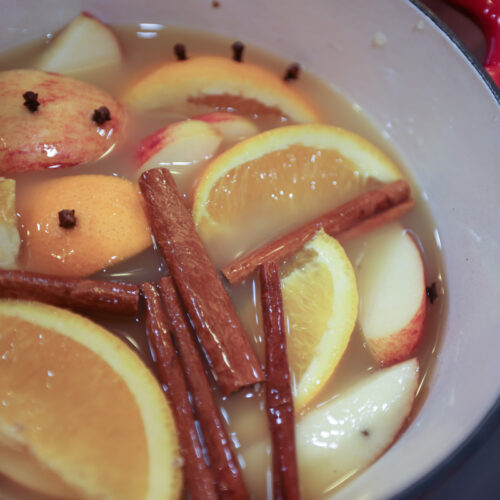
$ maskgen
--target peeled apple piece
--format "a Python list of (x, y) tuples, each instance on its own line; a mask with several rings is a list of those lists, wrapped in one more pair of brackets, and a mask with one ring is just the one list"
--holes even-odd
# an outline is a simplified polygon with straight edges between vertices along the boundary
[[(357, 471), (365, 468), (378, 458), (392, 443), (406, 422), (414, 402), (419, 380), (419, 365), (417, 359), (413, 358), (392, 367), (375, 372), (354, 386), (340, 397), (308, 413), (298, 424), (296, 438), (301, 486), (304, 497), (308, 498), (321, 492)], [(314, 475), (307, 472), (314, 470)]]
[[(379, 370), (369, 375), (338, 397), (312, 410), (296, 423), (296, 444), (301, 494), (303, 498), (312, 499), (319, 497), (355, 473), (367, 467), (379, 457), (394, 441), (405, 424), (413, 406), (419, 382), (419, 366), (418, 359), (414, 358), (391, 367)], [(271, 486), (265, 482), (271, 476), (265, 473), (270, 464), (270, 447), (268, 442), (261, 441), (251, 446), (244, 454), (246, 481), (254, 485), (259, 498), (264, 498)]]
[(107, 67), (121, 63), (122, 59), (122, 50), (119, 42), (113, 31), (104, 23), (87, 12), (82, 12), (67, 25), (48, 46), (37, 61), (36, 65), (37, 69), (67, 74), (73, 74), (78, 72)]

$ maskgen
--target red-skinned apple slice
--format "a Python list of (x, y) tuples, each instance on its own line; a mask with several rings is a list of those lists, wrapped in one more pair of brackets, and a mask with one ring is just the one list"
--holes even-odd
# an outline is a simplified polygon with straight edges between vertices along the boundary
[[(363, 379), (340, 396), (309, 412), (296, 425), (296, 444), (302, 498), (315, 498), (354, 473), (365, 468), (375, 461), (395, 440), (405, 425), (414, 403), (419, 381), (419, 367), (417, 359), (414, 358), (393, 366), (377, 371)], [(246, 483), (255, 485), (257, 498), (266, 498), (266, 469), (270, 463), (269, 446), (263, 440), (253, 445), (243, 456), (246, 466)], [(306, 473), (311, 470), (315, 470), (314, 474)]]
[(359, 322), (368, 346), (379, 363), (386, 366), (408, 358), (421, 338), (424, 326), (426, 303), (424, 268), (421, 254), (413, 238), (400, 223), (396, 222), (377, 229), (360, 239), (346, 244), (346, 251), (354, 265), (356, 273), (360, 299)]
[(222, 149), (225, 149), (247, 138), (255, 135), (259, 133), (257, 126), (250, 120), (239, 115), (233, 113), (218, 111), (198, 116), (194, 119), (204, 121), (212, 125), (223, 136)]
[(205, 121), (197, 120), (186, 120), (171, 124), (157, 131), (143, 139), (139, 146), (137, 157), (139, 169), (137, 175), (139, 176), (147, 170), (154, 168), (167, 167), (174, 176), (181, 191), (187, 194), (196, 175), (217, 152), (222, 141), (223, 137), (214, 127)]
[(122, 60), (122, 50), (119, 42), (114, 32), (105, 24), (87, 12), (82, 12), (65, 27), (48, 46), (36, 63), (37, 69), (68, 74), (120, 64)]
[[(112, 150), (124, 135), (127, 121), (127, 114), (123, 106), (106, 92), (92, 85), (64, 75), (25, 69), (0, 71), (0, 174), (41, 170), (47, 168), (68, 167), (97, 160)], [(25, 104), (25, 94), (31, 98), (35, 107), (30, 110)], [(98, 111), (106, 108), (107, 116), (102, 116)]]

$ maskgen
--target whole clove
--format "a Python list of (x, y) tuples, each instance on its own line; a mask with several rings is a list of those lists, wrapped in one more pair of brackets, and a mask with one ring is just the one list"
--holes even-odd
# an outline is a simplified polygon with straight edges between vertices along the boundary
[(283, 79), (286, 81), (294, 80), (298, 79), (298, 78), (300, 71), (300, 65), (297, 63), (291, 63), (286, 69)]
[(438, 296), (437, 288), (435, 282), (433, 282), (430, 286), (426, 286), (426, 295), (431, 305), (437, 300)]
[(39, 106), (40, 106), (40, 102), (38, 100), (38, 94), (32, 91), (28, 91), (23, 94), (24, 101), (25, 99), (24, 106), (26, 107), (30, 110), (29, 111), (33, 113), (37, 111)]
[(174, 53), (178, 60), (179, 61), (183, 61), (187, 59), (185, 45), (181, 43), (176, 43), (174, 46)]
[(59, 226), (66, 229), (70, 229), (76, 226), (77, 220), (75, 214), (75, 210), (64, 209), (58, 212), (59, 222)]
[(242, 58), (244, 49), (244, 44), (240, 41), (235, 41), (232, 45), (231, 47), (233, 51), (233, 60), (237, 61), (238, 62), (242, 62)]
[(99, 125), (103, 124), (107, 121), (111, 120), (111, 114), (109, 110), (106, 106), (102, 106), (97, 109), (95, 109), (92, 118), (93, 121)]

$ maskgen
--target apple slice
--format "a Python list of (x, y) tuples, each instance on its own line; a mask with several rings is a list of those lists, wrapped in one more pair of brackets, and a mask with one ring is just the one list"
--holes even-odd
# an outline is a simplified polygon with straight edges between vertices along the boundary
[(36, 68), (42, 70), (67, 74), (120, 64), (122, 60), (122, 50), (119, 42), (114, 32), (105, 24), (87, 12), (82, 12), (67, 25), (48, 46), (36, 63)]
[(128, 115), (124, 107), (106, 92), (92, 85), (64, 75), (28, 69), (17, 69), (0, 72), (0, 174), (18, 173), (44, 169), (69, 167), (98, 160), (112, 151), (114, 146), (121, 141), (125, 134)]
[(194, 119), (204, 121), (212, 125), (216, 130), (222, 134), (223, 140), (221, 147), (222, 149), (226, 149), (243, 140), (259, 133), (259, 130), (255, 124), (250, 120), (239, 115), (228, 112), (217, 111), (198, 116)]
[(354, 265), (357, 278), (360, 299), (359, 322), (368, 346), (376, 359), (382, 365), (389, 365), (400, 361), (409, 357), (422, 336), (426, 310), (426, 299), (423, 261), (416, 242), (398, 221), (379, 228), (368, 234), (361, 240), (355, 240), (346, 245), (346, 251)]
[(15, 199), (16, 199), (15, 188), (16, 184), (14, 180), (0, 177), (0, 268), (11, 269), (17, 267), (17, 258), (19, 253), (20, 243), (20, 238), (17, 226), (16, 206)]
[[(359, 382), (340, 396), (306, 414), (296, 425), (296, 444), (301, 493), (303, 498), (314, 498), (320, 496), (353, 474), (365, 468), (376, 460), (394, 441), (406, 423), (414, 402), (419, 380), (419, 367), (417, 359), (413, 358), (394, 366), (377, 371)], [(266, 498), (266, 493), (269, 486), (266, 482), (266, 471), (270, 463), (268, 442), (260, 441), (243, 454), (247, 484), (256, 485), (256, 498)], [(306, 472), (314, 469), (314, 475)]]
[(154, 168), (167, 167), (174, 176), (180, 190), (186, 194), (190, 194), (194, 180), (196, 175), (217, 152), (223, 139), (222, 135), (209, 123), (199, 120), (186, 120), (171, 124), (157, 131), (143, 139), (140, 144), (137, 155), (138, 163), (138, 177), (147, 170)]

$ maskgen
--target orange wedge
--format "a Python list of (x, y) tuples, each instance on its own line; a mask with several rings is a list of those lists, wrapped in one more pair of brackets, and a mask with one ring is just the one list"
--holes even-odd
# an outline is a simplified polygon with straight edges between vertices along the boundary
[(212, 56), (190, 58), (185, 61), (170, 61), (155, 69), (131, 85), (122, 97), (127, 104), (143, 110), (165, 109), (172, 110), (185, 110), (187, 105), (214, 110), (230, 110), (245, 115), (275, 118), (279, 120), (287, 119), (298, 123), (321, 122), (320, 115), (307, 98), (275, 74), (256, 65), (248, 63), (240, 63), (227, 58)]
[[(137, 184), (125, 179), (112, 176), (98, 175), (81, 175), (57, 178), (31, 186), (19, 196), (18, 209), (20, 218), (25, 266), (27, 270), (64, 276), (86, 276), (130, 257), (146, 249), (152, 242), (149, 226)], [(60, 227), (59, 214), (60, 210), (75, 210), (76, 223), (73, 228)]]
[(0, 300), (0, 350), (3, 354), (0, 360), (0, 473), (32, 491), (58, 498), (103, 498), (120, 500), (157, 499), (175, 499), (179, 497), (181, 486), (181, 473), (176, 430), (172, 415), (160, 386), (140, 359), (129, 347), (106, 330), (87, 319), (65, 310), (33, 302)]
[(307, 124), (278, 128), (260, 134), (243, 141), (220, 155), (207, 166), (196, 189), (192, 211), (195, 222), (202, 238), (217, 265), (225, 264), (239, 254), (250, 250), (266, 241), (285, 233), (367, 190), (402, 177), (396, 165), (378, 149), (360, 136), (340, 128), (319, 124)]
[(321, 390), (334, 372), (347, 346), (356, 321), (358, 308), (358, 296), (355, 274), (351, 263), (342, 247), (336, 240), (320, 230), (316, 235), (295, 257), (294, 269), (282, 279), (282, 287), (284, 310), (287, 317), (286, 325), (288, 329), (287, 348), (293, 383), (294, 404), (297, 411), (303, 409)]

